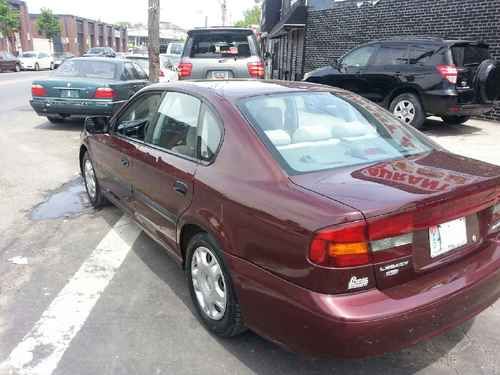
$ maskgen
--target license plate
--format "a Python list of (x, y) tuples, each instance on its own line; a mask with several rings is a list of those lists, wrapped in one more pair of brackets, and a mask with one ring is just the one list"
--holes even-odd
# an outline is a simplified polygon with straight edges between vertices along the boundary
[(467, 244), (468, 241), (467, 236), (466, 218), (461, 218), (429, 228), (430, 254), (431, 258), (435, 258)]
[(229, 73), (225, 71), (215, 71), (217, 72), (212, 72), (211, 76), (213, 80), (214, 79), (219, 80), (224, 80), (229, 78)]
[(61, 90), (60, 98), (79, 98), (79, 91), (77, 90)]

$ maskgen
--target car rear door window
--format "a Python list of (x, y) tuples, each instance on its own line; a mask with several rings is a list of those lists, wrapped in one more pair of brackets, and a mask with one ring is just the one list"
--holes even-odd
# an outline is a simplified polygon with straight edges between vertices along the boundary
[(222, 131), (216, 116), (215, 117), (214, 113), (204, 104), (202, 113), (201, 126), (199, 140), (200, 138), (200, 159), (204, 161), (211, 161), (214, 157), (219, 147), (220, 143), (222, 139)]
[(115, 131), (119, 135), (141, 141), (146, 141), (146, 135), (157, 114), (158, 107), (161, 101), (162, 93), (147, 93), (149, 94), (144, 94), (132, 102), (125, 111), (125, 112), (120, 115), (116, 122)]
[(124, 66), (123, 76), (123, 80), (129, 81), (127, 80), (133, 80), (137, 79), (136, 77), (136, 73), (134, 67), (132, 63), (125, 63)]
[(197, 140), (198, 124), (201, 107), (201, 101), (193, 96), (181, 93), (173, 92), (169, 92), (165, 96), (158, 110), (157, 120), (150, 139), (152, 144), (167, 150), (170, 150), (176, 153), (193, 158), (197, 157)]
[(388, 44), (386, 45), (381, 45), (376, 54), (371, 65), (378, 66), (399, 65), (408, 64), (408, 46), (404, 44)]
[(363, 67), (367, 66), (372, 56), (376, 49), (376, 46), (366, 46), (357, 49), (353, 51), (347, 55), (342, 59), (342, 65), (353, 67)]

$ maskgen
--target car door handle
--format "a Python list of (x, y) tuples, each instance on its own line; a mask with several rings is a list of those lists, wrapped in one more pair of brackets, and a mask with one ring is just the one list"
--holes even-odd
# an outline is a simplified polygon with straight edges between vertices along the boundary
[(174, 184), (173, 188), (175, 192), (176, 192), (182, 195), (186, 195), (188, 191), (188, 187), (184, 182), (177, 180)]
[(124, 167), (129, 167), (129, 160), (126, 158), (122, 158), (121, 161), (121, 165)]

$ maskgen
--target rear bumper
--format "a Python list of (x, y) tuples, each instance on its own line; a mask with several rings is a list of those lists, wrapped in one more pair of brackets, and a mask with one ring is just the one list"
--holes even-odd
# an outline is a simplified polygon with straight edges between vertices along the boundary
[(376, 289), (350, 295), (326, 295), (312, 292), (290, 283), (238, 258), (228, 256), (245, 323), (256, 332), (289, 349), (313, 356), (330, 356), (348, 358), (357, 358), (379, 355), (389, 352), (397, 351), (452, 328), (471, 318), (495, 302), (500, 296), (500, 243), (492, 243), (473, 255), (400, 286), (381, 291)]
[(443, 91), (440, 90), (424, 94), (422, 98), (425, 111), (430, 115), (443, 116), (468, 116), (481, 115), (491, 111), (495, 108), (493, 104), (478, 104), (471, 100), (474, 97), (465, 93), (462, 95), (453, 90), (445, 90)]
[(34, 98), (29, 101), (32, 107), (38, 115), (43, 116), (62, 114), (66, 115), (81, 116), (99, 115), (108, 116), (112, 116), (126, 101), (91, 100), (87, 99), (70, 99), (48, 98)]

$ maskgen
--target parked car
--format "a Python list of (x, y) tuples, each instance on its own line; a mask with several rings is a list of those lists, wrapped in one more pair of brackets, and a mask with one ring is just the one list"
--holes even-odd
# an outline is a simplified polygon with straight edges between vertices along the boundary
[(160, 80), (159, 78), (160, 83), (172, 82), (178, 80), (178, 68), (180, 61), (180, 56), (176, 54), (161, 54), (160, 57)]
[(55, 53), (53, 56), (54, 66), (53, 64), (54, 69), (57, 69), (63, 62), (67, 60), (75, 57), (74, 55), (68, 52), (65, 52), (61, 53)]
[(189, 31), (188, 36), (179, 66), (179, 79), (212, 79), (221, 80), (235, 78), (264, 78), (264, 66), (259, 47), (253, 30), (242, 28), (202, 28)]
[(53, 59), (49, 54), (45, 52), (27, 51), (28, 52), (23, 52), (19, 59), (20, 61), (22, 70), (34, 70), (36, 71), (44, 69), (50, 69), (50, 70), (54, 69), (54, 63)]
[(446, 40), (439, 38), (399, 37), (390, 39), (370, 42), (353, 49), (332, 65), (321, 68), (306, 74), (305, 81), (324, 84), (344, 88), (357, 93), (383, 106), (404, 122), (418, 128), (423, 126), (426, 116), (433, 115), (442, 117), (445, 122), (455, 124), (465, 123), (472, 115), (485, 114), (493, 109), (493, 103), (500, 94), (500, 65), (490, 58), (488, 45), (478, 41)]
[(176, 55), (180, 57), (182, 55), (184, 48), (184, 43), (182, 42), (172, 42), (168, 44), (166, 52), (167, 55)]
[(71, 116), (105, 115), (110, 116), (133, 95), (149, 83), (147, 76), (135, 63), (124, 60), (92, 57), (88, 58), (83, 57), (66, 60), (49, 78), (41, 80), (34, 80), (32, 87), (32, 96), (31, 105), (38, 115), (47, 117), (49, 121), (56, 122)]
[(13, 55), (9, 52), (5, 51), (0, 51), (0, 72), (8, 71), (12, 71), (19, 72), (21, 69), (21, 65), (20, 60)]
[(116, 56), (116, 52), (110, 47), (92, 47), (82, 56), (85, 57), (106, 57), (115, 58)]
[(193, 304), (202, 323), (214, 334), (224, 337), (234, 336), (247, 328), (293, 350), (316, 356), (362, 357), (394, 351), (453, 328), (493, 304), (500, 295), (500, 167), (451, 154), (377, 105), (351, 92), (307, 83), (246, 80), (218, 82), (198, 81), (152, 85), (134, 96), (113, 118), (91, 116), (86, 120), (80, 151), (80, 165), (90, 201), (96, 208), (110, 201), (125, 211), (184, 267)]

